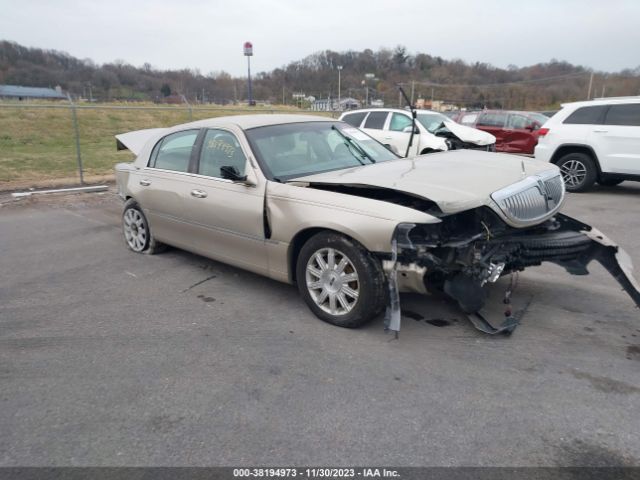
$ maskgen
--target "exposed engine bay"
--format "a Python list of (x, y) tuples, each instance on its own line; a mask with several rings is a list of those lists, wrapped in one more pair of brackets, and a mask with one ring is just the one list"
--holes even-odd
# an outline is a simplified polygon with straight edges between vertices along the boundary
[(442, 218), (442, 223), (425, 225), (399, 224), (392, 239), (392, 255), (381, 255), (387, 263), (390, 299), (386, 317), (386, 327), (398, 333), (400, 324), (398, 271), (408, 271), (421, 276), (426, 289), (441, 291), (455, 300), (477, 328), (486, 333), (511, 333), (518, 323), (518, 319), (508, 309), (501, 327), (494, 327), (479, 312), (487, 301), (486, 284), (496, 282), (501, 276), (516, 273), (528, 267), (550, 262), (560, 265), (573, 275), (587, 275), (587, 265), (594, 260), (602, 264), (640, 308), (640, 288), (631, 274), (631, 263), (628, 255), (596, 229), (560, 213), (545, 222), (530, 228), (514, 228), (507, 225), (489, 208), (482, 207)]

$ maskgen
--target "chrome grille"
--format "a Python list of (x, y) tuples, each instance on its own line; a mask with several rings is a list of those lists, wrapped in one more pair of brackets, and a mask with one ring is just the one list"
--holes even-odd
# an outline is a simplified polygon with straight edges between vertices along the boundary
[(562, 201), (565, 192), (563, 179), (561, 175), (556, 176), (551, 178), (544, 181), (547, 193), (549, 197), (554, 203), (555, 205), (559, 205)]
[(559, 209), (564, 197), (564, 183), (559, 172), (552, 171), (529, 177), (513, 185), (494, 193), (492, 196), (510, 223), (516, 226), (524, 226), (540, 222), (551, 216)]

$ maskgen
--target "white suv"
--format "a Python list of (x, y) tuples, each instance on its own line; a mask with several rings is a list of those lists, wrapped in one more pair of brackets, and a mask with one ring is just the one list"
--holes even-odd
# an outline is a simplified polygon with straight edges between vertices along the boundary
[(568, 191), (577, 192), (585, 191), (596, 182), (602, 185), (611, 186), (618, 184), (625, 180), (640, 181), (640, 96), (639, 97), (609, 98), (567, 104), (538, 130), (539, 139), (534, 154), (536, 159), (552, 162), (560, 167)]
[[(495, 151), (495, 137), (489, 133), (470, 127), (458, 124), (440, 113), (426, 110), (417, 110), (416, 130), (408, 156), (465, 148)], [(339, 119), (360, 129), (401, 156), (406, 156), (411, 130), (412, 121), (410, 112), (402, 109), (382, 108), (375, 108), (344, 112)]]

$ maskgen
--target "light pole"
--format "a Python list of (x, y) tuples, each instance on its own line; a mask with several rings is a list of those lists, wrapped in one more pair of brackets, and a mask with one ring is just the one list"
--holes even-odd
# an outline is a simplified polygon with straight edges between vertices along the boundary
[(369, 94), (368, 90), (369, 90), (368, 84), (368, 80), (373, 79), (375, 79), (375, 75), (372, 73), (365, 73), (365, 81), (364, 79), (362, 83), (365, 85), (366, 94), (365, 105), (368, 106), (369, 104)]
[(337, 65), (338, 75), (338, 108), (340, 111), (342, 110), (341, 105), (341, 71), (343, 67), (344, 66), (339, 65), (338, 67)]
[(251, 74), (250, 69), (250, 58), (253, 54), (253, 47), (251, 42), (248, 41), (244, 43), (244, 54), (247, 58), (248, 64), (248, 98), (249, 106), (253, 106), (254, 104), (252, 96)]

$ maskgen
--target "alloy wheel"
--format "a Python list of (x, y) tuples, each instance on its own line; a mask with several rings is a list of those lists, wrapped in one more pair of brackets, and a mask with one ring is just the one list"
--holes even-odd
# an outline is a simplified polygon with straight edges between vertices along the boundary
[(569, 187), (579, 187), (584, 182), (587, 175), (587, 166), (579, 160), (571, 159), (562, 164), (560, 168), (565, 184)]
[(148, 234), (145, 222), (141, 212), (134, 208), (129, 208), (124, 214), (123, 219), (124, 235), (129, 247), (136, 252), (142, 252), (146, 246)]
[(306, 283), (309, 294), (319, 308), (332, 315), (344, 315), (349, 313), (354, 307), (358, 301), (360, 286), (358, 275), (351, 260), (342, 252), (333, 248), (323, 248), (316, 251), (309, 259), (306, 266)]

